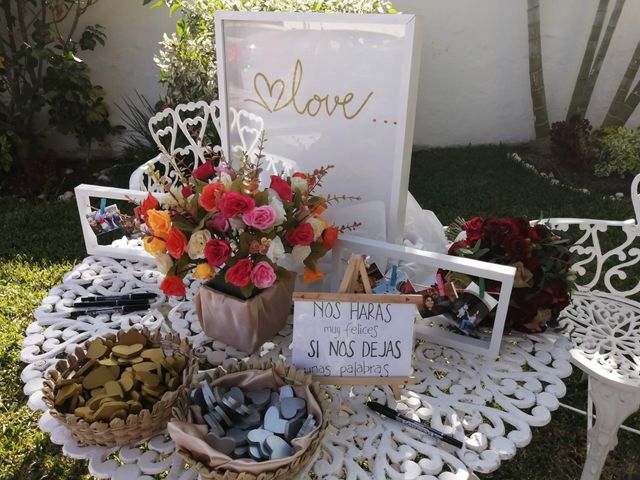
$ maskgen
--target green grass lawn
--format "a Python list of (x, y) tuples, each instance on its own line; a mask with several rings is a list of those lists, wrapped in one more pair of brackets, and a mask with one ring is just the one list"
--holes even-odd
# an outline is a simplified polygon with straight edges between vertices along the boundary
[[(19, 375), (23, 367), (19, 360), (23, 331), (33, 319), (32, 313), (50, 288), (60, 282), (63, 274), (85, 255), (75, 202), (20, 201), (0, 198), (0, 479), (74, 479), (88, 478), (86, 463), (66, 459), (37, 427), (38, 415), (27, 407)], [(476, 215), (511, 216), (525, 214), (535, 218), (541, 215), (623, 219), (633, 216), (629, 200), (618, 202), (600, 199), (601, 195), (587, 195), (551, 184), (506, 157), (508, 149), (501, 147), (475, 147), (469, 148), (436, 150), (415, 153), (411, 173), (410, 190), (423, 207), (435, 211), (445, 225), (457, 216), (470, 217)], [(515, 458), (505, 462), (498, 472), (481, 477), (489, 479), (572, 480), (578, 478), (583, 465), (586, 445), (586, 419), (580, 415), (561, 409), (554, 413), (550, 425), (533, 429), (533, 441), (527, 448), (519, 450)], [(640, 479), (640, 437), (620, 431), (618, 448), (609, 457), (602, 479)], [(576, 372), (568, 381), (568, 393), (564, 401), (582, 409), (586, 403), (586, 386), (580, 383), (580, 375)], [(637, 415), (627, 423), (640, 429), (640, 419)]]

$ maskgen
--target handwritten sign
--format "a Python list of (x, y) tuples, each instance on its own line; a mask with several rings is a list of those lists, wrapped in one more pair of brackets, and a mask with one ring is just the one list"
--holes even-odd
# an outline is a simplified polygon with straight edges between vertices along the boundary
[(293, 361), (297, 367), (304, 368), (306, 373), (319, 377), (405, 377), (410, 374), (413, 349), (413, 330), (417, 304), (422, 297), (414, 295), (386, 295), (295, 293), (294, 300)]
[[(287, 168), (293, 163), (298, 171), (309, 172), (327, 163), (336, 164), (336, 173), (323, 179), (323, 190), (328, 193), (360, 196), (363, 202), (373, 201), (384, 202), (386, 209), (387, 240), (394, 241), (402, 238), (414, 124), (420, 44), (416, 39), (416, 17), (412, 15), (371, 15), (337, 14), (328, 15), (270, 12), (216, 12), (216, 35), (218, 58), (218, 78), (221, 107), (224, 112), (246, 112), (244, 119), (252, 115), (263, 118), (267, 141), (266, 151), (284, 159), (282, 165)], [(222, 139), (227, 155), (236, 145), (247, 143), (247, 131), (235, 131)]]

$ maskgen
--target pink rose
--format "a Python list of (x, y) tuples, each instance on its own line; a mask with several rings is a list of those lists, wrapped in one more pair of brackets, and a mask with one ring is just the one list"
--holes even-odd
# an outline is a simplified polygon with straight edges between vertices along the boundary
[(217, 239), (212, 239), (207, 242), (204, 248), (204, 255), (210, 265), (215, 267), (219, 267), (227, 261), (231, 253), (231, 248), (229, 242)]
[(255, 208), (242, 216), (244, 223), (259, 230), (266, 230), (273, 226), (277, 216), (275, 211), (269, 204)]
[(229, 230), (230, 226), (229, 220), (222, 215), (219, 214), (214, 216), (209, 220), (208, 225), (212, 229), (217, 231), (223, 233), (227, 232)]
[(277, 278), (275, 273), (271, 265), (266, 261), (262, 261), (257, 263), (251, 272), (251, 280), (257, 288), (267, 288), (273, 285)]
[(226, 281), (231, 284), (241, 288), (245, 286), (250, 282), (253, 265), (251, 259), (245, 258), (239, 261), (233, 266), (227, 270), (225, 277)]
[(220, 209), (226, 218), (232, 218), (250, 211), (255, 208), (255, 202), (253, 198), (249, 196), (246, 196), (236, 192), (228, 192), (223, 196)]
[(293, 197), (293, 192), (289, 184), (284, 180), (280, 177), (276, 175), (272, 175), (271, 178), (270, 188), (276, 192), (279, 196), (281, 200), (286, 201), (291, 201)]

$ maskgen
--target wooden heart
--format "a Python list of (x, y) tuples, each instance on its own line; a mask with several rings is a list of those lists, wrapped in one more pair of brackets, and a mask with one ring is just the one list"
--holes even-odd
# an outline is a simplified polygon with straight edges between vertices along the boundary
[(280, 413), (277, 407), (272, 407), (268, 408), (265, 414), (264, 421), (264, 429), (277, 434), (284, 434), (285, 432), (287, 422), (280, 417)]
[(266, 439), (265, 447), (269, 454), (270, 459), (274, 459), (285, 458), (290, 456), (294, 454), (294, 449), (284, 440), (276, 435), (272, 435)]
[(306, 402), (304, 399), (297, 397), (287, 397), (281, 399), (280, 408), (280, 412), (282, 416), (286, 419), (291, 419), (297, 415), (302, 410), (306, 409)]
[(233, 438), (227, 437), (220, 437), (212, 433), (208, 433), (205, 438), (206, 442), (214, 449), (226, 455), (230, 455), (236, 447), (236, 443)]

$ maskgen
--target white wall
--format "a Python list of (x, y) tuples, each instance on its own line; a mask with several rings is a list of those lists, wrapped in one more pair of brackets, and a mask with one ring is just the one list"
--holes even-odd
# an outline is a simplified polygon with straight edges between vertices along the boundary
[[(520, 142), (533, 139), (534, 135), (528, 72), (527, 15), (527, 0), (394, 0), (398, 10), (424, 16), (423, 53), (414, 144), (436, 146), (499, 142)], [(106, 27), (108, 45), (86, 56), (95, 80), (107, 89), (109, 104), (120, 102), (123, 96), (133, 96), (135, 88), (155, 100), (162, 90), (158, 83), (158, 71), (153, 61), (163, 32), (174, 32), (177, 16), (170, 18), (166, 8), (151, 9), (141, 6), (141, 0), (102, 0), (86, 14), (85, 23), (99, 23)], [(599, 0), (541, 0), (541, 25), (544, 73), (550, 122), (564, 119), (597, 5)], [(602, 121), (640, 36), (640, 0), (627, 0), (592, 97), (587, 116), (597, 126)], [(633, 115), (627, 126), (640, 126), (640, 108)], [(118, 122), (118, 112), (112, 108), (114, 120)]]

